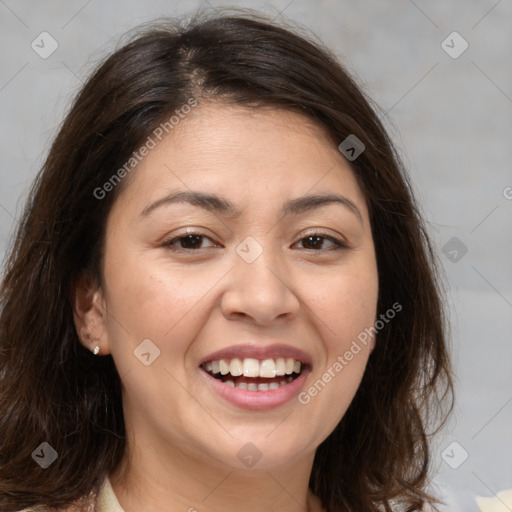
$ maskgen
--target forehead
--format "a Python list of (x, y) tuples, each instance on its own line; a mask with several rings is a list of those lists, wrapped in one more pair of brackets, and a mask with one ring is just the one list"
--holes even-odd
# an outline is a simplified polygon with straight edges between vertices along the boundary
[(364, 198), (349, 164), (343, 157), (325, 129), (306, 117), (294, 112), (268, 108), (244, 108), (233, 106), (210, 104), (205, 106), (200, 106), (183, 118), (144, 158), (137, 166), (127, 184), (128, 194), (121, 194), (120, 200), (140, 203), (157, 199), (159, 195), (176, 190), (199, 190), (223, 195), (238, 205), (246, 205), (257, 200), (268, 205), (282, 202), (286, 199), (312, 192), (328, 193), (334, 191), (350, 195), (364, 207)]

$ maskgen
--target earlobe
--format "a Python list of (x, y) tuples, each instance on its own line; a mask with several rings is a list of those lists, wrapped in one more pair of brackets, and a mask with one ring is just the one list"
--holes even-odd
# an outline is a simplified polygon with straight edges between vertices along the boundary
[(83, 273), (77, 280), (73, 292), (72, 300), (74, 321), (77, 333), (82, 345), (95, 354), (104, 355), (110, 353), (107, 334), (106, 323), (106, 306), (102, 290), (94, 278), (87, 273)]

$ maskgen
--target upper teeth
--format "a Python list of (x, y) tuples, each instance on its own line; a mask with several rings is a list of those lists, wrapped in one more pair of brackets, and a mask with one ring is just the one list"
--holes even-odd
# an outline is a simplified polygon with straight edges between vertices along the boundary
[(271, 378), (278, 376), (289, 375), (293, 373), (300, 373), (301, 369), (301, 362), (292, 358), (287, 358), (267, 359), (260, 361), (258, 359), (250, 358), (241, 359), (236, 358), (229, 360), (223, 359), (206, 362), (204, 365), (205, 370), (215, 374), (227, 375), (228, 373), (235, 377), (239, 376)]

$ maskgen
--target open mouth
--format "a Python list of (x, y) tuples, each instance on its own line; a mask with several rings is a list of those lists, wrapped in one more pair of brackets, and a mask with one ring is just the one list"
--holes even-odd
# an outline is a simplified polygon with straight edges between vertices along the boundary
[(259, 360), (254, 358), (233, 358), (208, 361), (202, 364), (201, 368), (212, 377), (224, 383), (225, 385), (249, 391), (267, 391), (274, 390), (287, 385), (295, 380), (304, 370), (308, 365), (293, 358), (280, 358)]

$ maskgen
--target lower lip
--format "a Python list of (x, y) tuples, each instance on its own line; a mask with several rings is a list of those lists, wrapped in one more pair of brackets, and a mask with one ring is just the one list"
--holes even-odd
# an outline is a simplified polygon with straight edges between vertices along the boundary
[(260, 410), (269, 410), (283, 405), (291, 401), (298, 395), (306, 379), (310, 369), (304, 368), (300, 375), (291, 382), (274, 390), (262, 391), (251, 391), (229, 386), (218, 380), (200, 368), (200, 372), (206, 377), (208, 383), (217, 394), (233, 405), (243, 409), (255, 411)]

